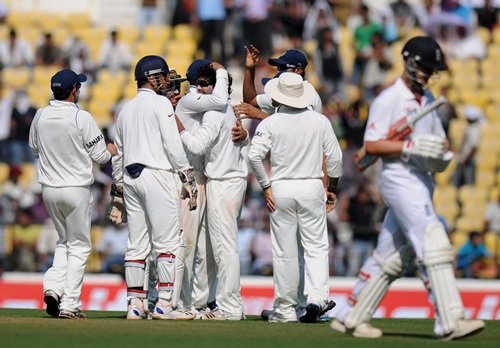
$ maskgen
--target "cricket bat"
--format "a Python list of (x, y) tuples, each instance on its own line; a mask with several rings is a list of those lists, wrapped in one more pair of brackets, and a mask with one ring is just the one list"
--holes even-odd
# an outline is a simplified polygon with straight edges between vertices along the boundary
[[(426, 105), (422, 111), (415, 115), (404, 117), (390, 127), (387, 139), (392, 140), (403, 140), (414, 131), (415, 125), (420, 119), (440, 106), (447, 102), (447, 99), (443, 96), (441, 96), (429, 104)], [(366, 147), (364, 146), (354, 154), (354, 162), (358, 171), (362, 172), (376, 162), (379, 157), (374, 155), (370, 155), (366, 153)]]

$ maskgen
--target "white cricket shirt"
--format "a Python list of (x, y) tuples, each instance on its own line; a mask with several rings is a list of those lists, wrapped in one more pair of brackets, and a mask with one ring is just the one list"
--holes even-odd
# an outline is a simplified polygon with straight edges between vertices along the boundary
[(29, 145), (35, 157), (39, 158), (38, 179), (40, 184), (53, 187), (88, 186), (94, 182), (94, 177), (92, 173), (92, 160), (101, 164), (105, 163), (111, 159), (111, 154), (107, 151), (104, 137), (90, 113), (80, 109), (75, 103), (52, 100), (49, 106), (39, 109), (36, 114), (30, 129)]
[(246, 163), (240, 150), (248, 143), (248, 139), (242, 142), (233, 143), (231, 135), (231, 128), (236, 127), (236, 119), (233, 109), (231, 105), (226, 105), (224, 109), (220, 110), (212, 110), (205, 113), (200, 126), (195, 135), (187, 131), (181, 132), (181, 138), (183, 143), (191, 154), (198, 155), (204, 155), (205, 165), (205, 174), (209, 179), (216, 180), (221, 180), (235, 178), (246, 178), (248, 171)]
[[(258, 104), (260, 109), (270, 115), (275, 113), (277, 108), (273, 106), (272, 102), (272, 98), (266, 94), (260, 94), (256, 96), (256, 100)], [(322, 104), (321, 99), (318, 93), (315, 90), (315, 97), (311, 105), (307, 106), (309, 107), (307, 108), (315, 111), (319, 113), (322, 113)]]
[[(326, 155), (326, 168), (328, 177), (339, 178), (342, 174), (342, 152), (330, 122), (327, 117), (312, 110), (291, 108), (286, 106), (281, 106), (278, 112), (266, 118), (259, 124), (253, 137), (248, 155), (252, 169), (260, 185), (265, 188), (272, 182), (278, 180), (322, 179), (323, 175), (322, 169), (323, 155)], [(269, 179), (262, 161), (270, 150), (271, 172)]]
[[(387, 138), (391, 126), (399, 120), (407, 116), (414, 115), (421, 111), (425, 105), (435, 100), (430, 91), (426, 90), (420, 104), (416, 99), (414, 94), (410, 91), (401, 78), (398, 78), (395, 83), (383, 91), (380, 95), (375, 98), (370, 107), (369, 114), (364, 139), (366, 141), (376, 141)], [(409, 138), (419, 135), (432, 134), (445, 137), (445, 134), (440, 119), (436, 111), (433, 111), (422, 118), (417, 122), (414, 130)], [(425, 172), (427, 171), (422, 158), (412, 155), (408, 163), (402, 161), (399, 157), (393, 158), (382, 157), (383, 167), (394, 168), (400, 168), (407, 167), (413, 170)]]
[(118, 153), (113, 159), (113, 177), (115, 181), (120, 182), (123, 176), (123, 171), (126, 166), (136, 163), (142, 164), (152, 169), (174, 171), (189, 169), (190, 165), (183, 148), (179, 135), (172, 105), (168, 98), (157, 94), (152, 90), (139, 87), (137, 96), (126, 104), (120, 112), (116, 123), (115, 138), (115, 144), (118, 149)]

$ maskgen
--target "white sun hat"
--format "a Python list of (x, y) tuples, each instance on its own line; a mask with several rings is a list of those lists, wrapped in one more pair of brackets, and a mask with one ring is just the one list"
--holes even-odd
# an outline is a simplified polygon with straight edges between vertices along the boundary
[(279, 103), (288, 106), (296, 108), (305, 108), (313, 102), (316, 93), (314, 87), (308, 82), (303, 80), (300, 75), (292, 72), (286, 72), (277, 77), (267, 82), (264, 89), (266, 94)]

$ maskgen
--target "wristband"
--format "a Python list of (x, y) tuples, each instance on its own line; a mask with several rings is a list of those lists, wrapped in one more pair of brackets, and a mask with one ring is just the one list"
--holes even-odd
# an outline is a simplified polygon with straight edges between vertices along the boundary
[(337, 194), (338, 190), (337, 186), (328, 186), (327, 191), (332, 193)]

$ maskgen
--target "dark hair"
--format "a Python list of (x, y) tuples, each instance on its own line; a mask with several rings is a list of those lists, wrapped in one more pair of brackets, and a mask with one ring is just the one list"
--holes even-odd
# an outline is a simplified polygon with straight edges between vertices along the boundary
[(59, 88), (53, 88), (53, 94), (55, 99), (58, 100), (65, 100), (69, 97), (72, 90), (63, 90)]
[[(208, 83), (212, 85), (215, 85), (216, 81), (216, 71), (209, 65), (205, 66), (198, 69), (198, 79), (202, 77), (206, 79), (207, 79)], [(228, 72), (228, 93), (231, 94), (232, 92), (232, 81), (233, 81), (232, 77)]]

